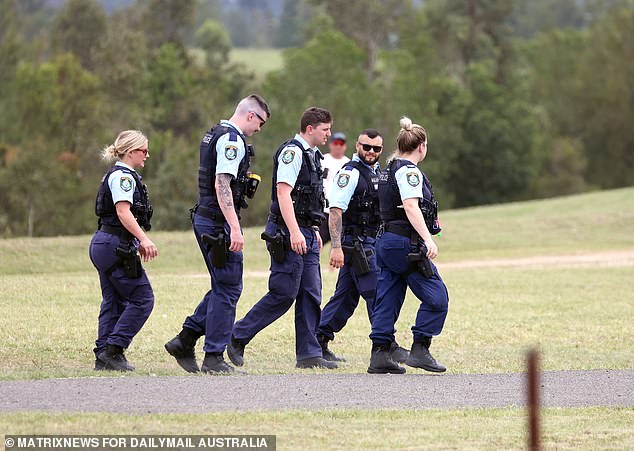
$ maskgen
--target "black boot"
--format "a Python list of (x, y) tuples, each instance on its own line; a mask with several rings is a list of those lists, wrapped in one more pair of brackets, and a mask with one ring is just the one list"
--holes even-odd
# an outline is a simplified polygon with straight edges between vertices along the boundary
[(422, 340), (414, 342), (409, 356), (405, 363), (409, 366), (423, 369), (432, 372), (446, 372), (446, 367), (436, 361), (429, 351), (429, 347), (431, 343), (431, 337), (424, 337)]
[(195, 373), (199, 371), (195, 355), (195, 346), (196, 340), (200, 336), (190, 329), (185, 328), (175, 337), (164, 345), (164, 346), (168, 353), (174, 357), (179, 365), (186, 371), (191, 373)]
[(405, 363), (405, 362), (409, 356), (409, 351), (401, 346), (395, 341), (390, 344), (390, 351), (389, 349), (390, 356), (394, 362), (401, 363)]
[(104, 365), (104, 369), (120, 371), (134, 371), (134, 367), (128, 362), (124, 354), (123, 348), (115, 345), (107, 344), (102, 352), (97, 357)]
[(319, 368), (330, 369), (335, 369), (339, 367), (335, 362), (329, 361), (321, 357), (314, 357), (310, 358), (299, 360), (297, 359), (296, 368), (305, 369), (310, 369), (314, 368), (321, 369)]
[(95, 359), (95, 363), (94, 370), (97, 371), (102, 371), (106, 370), (104, 362), (103, 362), (97, 358)]
[(230, 340), (227, 346), (227, 354), (231, 362), (235, 365), (240, 367), (244, 365), (244, 352), (246, 344), (244, 344), (236, 340), (232, 334)]
[(222, 353), (206, 353), (201, 368), (201, 372), (206, 373), (231, 373), (235, 372), (234, 368), (225, 362)]
[(390, 344), (373, 344), (371, 355), (371, 360), (367, 372), (373, 374), (385, 374), (389, 373), (396, 374), (404, 374), (407, 370), (393, 361), (390, 355)]
[(321, 347), (322, 351), (323, 358), (328, 361), (336, 362), (339, 361), (346, 362), (345, 358), (336, 356), (328, 347), (328, 342), (331, 340), (326, 336), (319, 333), (316, 337)]

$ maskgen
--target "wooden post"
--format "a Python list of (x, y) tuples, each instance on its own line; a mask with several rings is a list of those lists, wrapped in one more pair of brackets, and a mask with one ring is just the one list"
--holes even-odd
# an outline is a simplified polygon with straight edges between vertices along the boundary
[(540, 388), (539, 365), (539, 356), (537, 350), (534, 348), (528, 351), (527, 357), (528, 411), (529, 429), (528, 440), (529, 450), (534, 451), (540, 450), (539, 416), (540, 408)]

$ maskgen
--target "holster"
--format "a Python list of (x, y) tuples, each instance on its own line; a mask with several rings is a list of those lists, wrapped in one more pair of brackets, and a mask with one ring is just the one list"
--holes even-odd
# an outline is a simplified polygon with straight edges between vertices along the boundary
[(283, 262), (285, 258), (287, 252), (291, 249), (290, 245), (290, 241), (286, 235), (282, 231), (278, 231), (274, 236), (265, 231), (261, 233), (261, 238), (268, 243), (267, 248), (273, 260), (279, 263)]
[(127, 247), (121, 247), (121, 245), (117, 247), (115, 252), (117, 257), (119, 257), (117, 264), (123, 268), (124, 274), (128, 279), (136, 279), (142, 276), (142, 268), (141, 259), (135, 247), (131, 245)]
[(419, 251), (415, 253), (411, 253), (407, 254), (407, 261), (414, 267), (413, 269), (419, 272), (426, 278), (430, 278), (434, 275), (434, 271), (431, 262), (427, 256), (427, 249), (425, 245), (421, 243)]
[(220, 232), (215, 235), (207, 234), (201, 234), (201, 239), (202, 243), (210, 247), (212, 256), (211, 261), (212, 266), (219, 268), (225, 268), (227, 261), (229, 244), (226, 236), (224, 232)]
[(352, 245), (342, 245), (343, 252), (351, 255), (351, 260), (353, 268), (358, 277), (371, 271), (368, 259), (370, 257), (374, 254), (373, 249), (364, 249), (362, 242), (358, 240), (354, 240)]

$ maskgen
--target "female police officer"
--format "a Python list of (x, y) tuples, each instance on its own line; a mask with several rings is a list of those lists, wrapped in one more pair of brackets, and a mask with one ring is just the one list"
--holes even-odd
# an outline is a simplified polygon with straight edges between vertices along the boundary
[(95, 370), (133, 371), (134, 367), (128, 362), (123, 352), (148, 319), (154, 304), (153, 290), (142, 266), (137, 251), (146, 262), (157, 256), (158, 250), (142, 229), (149, 230), (152, 208), (147, 195), (147, 190), (136, 170), (143, 167), (148, 155), (148, 140), (140, 131), (128, 130), (120, 133), (114, 143), (103, 150), (103, 159), (117, 161), (104, 175), (96, 198), (96, 212), (99, 226), (92, 239), (90, 246), (90, 257), (99, 274), (102, 293), (102, 300), (98, 325), (98, 336), (94, 350), (96, 357)]
[(421, 368), (433, 372), (443, 372), (447, 369), (435, 360), (429, 352), (431, 337), (439, 334), (442, 330), (448, 310), (448, 297), (447, 290), (435, 267), (430, 260), (437, 256), (438, 249), (431, 236), (441, 231), (437, 219), (437, 206), (430, 183), (416, 165), (425, 158), (427, 151), (427, 137), (425, 129), (404, 116), (399, 123), (401, 127), (397, 139), (398, 149), (379, 180), (379, 198), (382, 227), (376, 244), (377, 260), (381, 270), (377, 284), (377, 295), (372, 320), (372, 330), (370, 337), (373, 343), (369, 373), (405, 373), (405, 369), (396, 363), (389, 355), (390, 344), (394, 339), (394, 326), (403, 304), (408, 286), (421, 302), (412, 331), (414, 340), (409, 356), (405, 362), (409, 366)]

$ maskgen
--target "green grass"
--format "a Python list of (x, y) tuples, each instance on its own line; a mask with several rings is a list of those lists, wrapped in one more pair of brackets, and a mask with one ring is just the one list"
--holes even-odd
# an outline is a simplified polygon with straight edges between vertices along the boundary
[(243, 63), (249, 70), (253, 71), (257, 79), (263, 79), (267, 73), (276, 70), (281, 69), (283, 65), (282, 50), (269, 48), (233, 48), (230, 53), (230, 61), (236, 63)]
[[(634, 334), (631, 283), (634, 278), (634, 266), (555, 266), (459, 268), (449, 265), (440, 271), (450, 292), (450, 310), (443, 333), (433, 341), (434, 355), (454, 373), (522, 372), (525, 348), (537, 344), (542, 352), (541, 363), (544, 370), (609, 368), (620, 369), (632, 368)], [(125, 415), (20, 413), (0, 415), (0, 428), (7, 433), (201, 433), (277, 433), (279, 449), (357, 449), (373, 447), (387, 449), (518, 449), (523, 447), (525, 419), (522, 408), (413, 411), (358, 411), (354, 410), (130, 416)], [(97, 275), (87, 256), (90, 236), (0, 240), (0, 380), (94, 376), (92, 348), (95, 336), (100, 299)], [(442, 212), (443, 235), (436, 240), (440, 248), (439, 264), (465, 260), (575, 254), (634, 249), (634, 187), (555, 199)], [(125, 377), (185, 374), (163, 350), (163, 343), (172, 338), (209, 286), (209, 280), (191, 232), (151, 232), (160, 252), (158, 259), (146, 265), (157, 298), (154, 312), (127, 352), (138, 371)], [(544, 446), (550, 449), (634, 449), (631, 431), (633, 409), (591, 408), (583, 409), (545, 409)], [(250, 374), (298, 373), (294, 366), (294, 330), (292, 311), (260, 333), (247, 347), (245, 370)], [(258, 227), (246, 230), (244, 293), (238, 305), (239, 318), (267, 291), (268, 260)], [(360, 307), (331, 347), (349, 359), (336, 373), (360, 373), (367, 369), (370, 348), (368, 319), (364, 308)], [(397, 340), (408, 346), (418, 301), (409, 294), (397, 325)], [(328, 246), (322, 256), (323, 306), (333, 292), (337, 273), (327, 268)]]
[[(203, 414), (126, 415), (85, 413), (73, 414), (18, 413), (0, 415), (0, 429), (7, 434), (141, 434), (186, 434), (190, 435), (239, 434), (276, 434), (277, 450), (365, 449), (406, 450), (430, 449), (439, 450), (457, 449), (470, 450), (526, 449), (525, 426), (527, 422), (524, 410), (519, 408), (497, 409), (398, 410), (366, 411), (368, 410), (257, 412), (230, 412)], [(545, 449), (595, 450), (600, 449), (633, 449), (634, 443), (631, 427), (634, 418), (634, 408), (547, 408), (542, 413), (542, 444)]]

